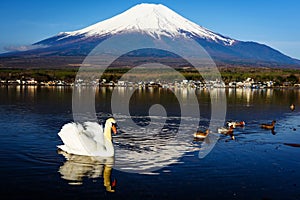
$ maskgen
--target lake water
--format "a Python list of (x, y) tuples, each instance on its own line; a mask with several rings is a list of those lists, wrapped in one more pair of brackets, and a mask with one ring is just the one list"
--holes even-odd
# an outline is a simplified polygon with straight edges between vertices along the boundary
[[(99, 159), (65, 154), (57, 149), (57, 145), (63, 144), (57, 134), (63, 125), (73, 121), (72, 106), (72, 87), (16, 87), (0, 87), (0, 145), (1, 199), (167, 199), (300, 199), (300, 90), (282, 89), (263, 89), (259, 90), (243, 89), (216, 89), (211, 90), (179, 89), (172, 91), (165, 89), (140, 89), (133, 93), (129, 104), (131, 117), (121, 113), (114, 113), (119, 122), (119, 134), (113, 138), (116, 151), (115, 159)], [(226, 120), (242, 120), (246, 122), (246, 127), (234, 129), (235, 141), (226, 136), (220, 136), (214, 147), (203, 159), (198, 156), (205, 141), (194, 141), (190, 131), (178, 141), (178, 124), (198, 124), (197, 117), (192, 115), (180, 118), (183, 106), (192, 112), (195, 105), (189, 102), (189, 96), (196, 94), (199, 104), (200, 116), (199, 129), (204, 129), (208, 127), (212, 115), (210, 102), (214, 91), (218, 95), (226, 95), (227, 101)], [(95, 107), (100, 122), (113, 111), (110, 109), (112, 88), (101, 88), (96, 90)], [(153, 110), (149, 113), (154, 104), (162, 104), (167, 112), (162, 121)], [(277, 120), (275, 132), (261, 129), (259, 125), (263, 123), (269, 123), (273, 120)], [(122, 126), (122, 122), (133, 119), (140, 128)], [(118, 95), (125, 95), (130, 88), (120, 88), (113, 91)], [(151, 131), (145, 131), (151, 121), (156, 127)], [(292, 112), (288, 106), (293, 102), (297, 108)], [(182, 97), (184, 102), (179, 102), (174, 94)], [(117, 184), (114, 188), (110, 187), (115, 179)], [(119, 101), (122, 108), (123, 97)], [(182, 130), (188, 130), (185, 125)], [(167, 121), (165, 127), (162, 122)]]

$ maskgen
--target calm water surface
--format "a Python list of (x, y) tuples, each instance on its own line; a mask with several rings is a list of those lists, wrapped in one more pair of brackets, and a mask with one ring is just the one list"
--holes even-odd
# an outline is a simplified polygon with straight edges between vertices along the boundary
[[(147, 167), (151, 162), (142, 156), (157, 154), (159, 142), (165, 146), (172, 144), (172, 128), (176, 128), (177, 118), (180, 114), (179, 104), (172, 92), (163, 89), (139, 90), (133, 94), (130, 102), (131, 114), (137, 117), (134, 120), (145, 125), (149, 122), (148, 113), (149, 107), (154, 104), (163, 104), (170, 118), (169, 125), (166, 130), (171, 131), (171, 135), (166, 134), (162, 136), (158, 129), (149, 135), (140, 130), (128, 131), (128, 127), (120, 127), (121, 134), (114, 138), (116, 153), (115, 160), (100, 160), (84, 157), (68, 155), (58, 151), (56, 146), (62, 143), (57, 134), (63, 125), (73, 120), (72, 111), (72, 89), (61, 87), (0, 87), (0, 149), (1, 163), (0, 167), (1, 175), (1, 199), (155, 199), (300, 199), (300, 90), (277, 90), (273, 89), (255, 90), (230, 89), (220, 91), (227, 95), (227, 109), (226, 120), (244, 120), (247, 125), (243, 128), (235, 128), (236, 141), (232, 141), (227, 137), (221, 136), (212, 151), (202, 159), (198, 159), (198, 150), (185, 152), (179, 157), (165, 157), (173, 162), (166, 162), (153, 173), (130, 173), (120, 167), (113, 167), (113, 163), (121, 159), (130, 163), (133, 155), (141, 160), (133, 167)], [(199, 100), (201, 115), (200, 128), (207, 127), (210, 117), (210, 94), (208, 90), (181, 89), (176, 92), (188, 99), (189, 95), (195, 92)], [(96, 109), (100, 122), (105, 113), (111, 113), (110, 104), (111, 88), (100, 88), (96, 94)], [(260, 128), (259, 123), (270, 123), (273, 119), (277, 121), (275, 133)], [(115, 193), (108, 192), (104, 184), (111, 184), (116, 179)], [(189, 142), (192, 147), (201, 146), (201, 141), (193, 141), (192, 135)], [(296, 104), (296, 109), (292, 112), (289, 108), (290, 103)], [(122, 93), (124, 89), (116, 91)], [(129, 116), (120, 116), (124, 118)]]

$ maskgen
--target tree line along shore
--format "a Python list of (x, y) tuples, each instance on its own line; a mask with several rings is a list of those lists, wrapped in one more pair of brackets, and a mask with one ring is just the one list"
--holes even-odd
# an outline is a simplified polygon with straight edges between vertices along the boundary
[[(233, 67), (235, 68), (227, 67), (219, 68), (219, 69), (223, 82), (227, 85), (233, 82), (241, 82), (249, 78), (253, 79), (256, 82), (265, 82), (272, 81), (274, 84), (274, 86), (292, 86), (300, 84), (300, 69), (281, 69), (263, 68), (259, 68)], [(55, 81), (59, 81), (70, 84), (74, 83), (78, 70), (79, 69), (71, 69), (6, 69), (0, 69), (0, 82), (3, 84), (15, 81), (17, 80), (23, 82), (33, 80), (37, 83), (51, 82)], [(105, 73), (98, 79), (104, 79), (108, 82), (117, 82), (129, 69), (117, 68), (113, 68), (105, 71)], [(178, 70), (187, 80), (196, 81), (203, 81), (203, 77), (198, 73), (192, 70), (178, 69)]]

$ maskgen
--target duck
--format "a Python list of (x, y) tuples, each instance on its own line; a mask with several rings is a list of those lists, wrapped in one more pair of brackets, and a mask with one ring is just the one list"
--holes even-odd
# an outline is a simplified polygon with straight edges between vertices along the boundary
[(261, 124), (261, 128), (265, 129), (274, 130), (276, 121), (274, 119), (271, 124)]
[(207, 137), (210, 132), (208, 128), (205, 132), (202, 131), (198, 131), (194, 133), (194, 138), (201, 139), (203, 139)]
[(57, 147), (62, 150), (70, 154), (89, 156), (111, 157), (114, 156), (114, 148), (112, 142), (112, 133), (117, 134), (116, 124), (116, 120), (114, 118), (110, 118), (106, 120), (104, 128), (97, 122), (84, 122), (83, 124), (79, 123), (73, 123), (75, 122), (68, 123), (63, 126), (58, 134), (64, 145), (58, 145)]
[(292, 103), (290, 106), (291, 111), (294, 111), (295, 109), (295, 105)]
[(245, 122), (243, 121), (238, 121), (240, 122), (234, 121), (233, 122), (231, 121), (229, 122), (227, 122), (228, 127), (231, 127), (229, 126), (233, 125), (233, 128), (240, 127), (244, 127), (245, 126)]
[(226, 135), (229, 135), (233, 141), (234, 139), (235, 141), (235, 138), (233, 134), (233, 130), (234, 128), (232, 124), (229, 128), (225, 128), (225, 127), (218, 128), (218, 133)]

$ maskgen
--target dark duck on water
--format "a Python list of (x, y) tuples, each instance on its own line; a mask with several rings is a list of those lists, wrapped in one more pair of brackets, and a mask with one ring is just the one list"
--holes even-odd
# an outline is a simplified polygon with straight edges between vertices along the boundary
[(261, 124), (261, 128), (270, 130), (274, 130), (276, 121), (274, 119), (271, 124)]

